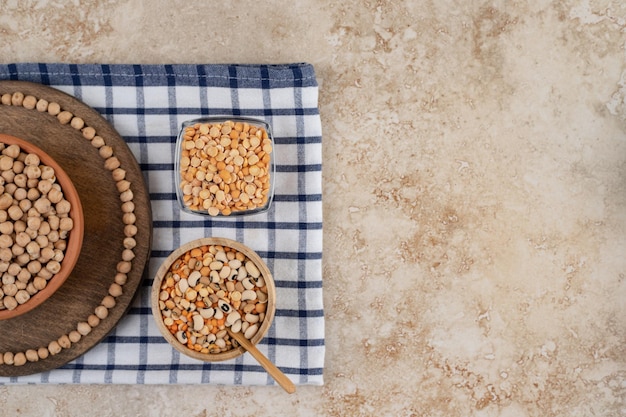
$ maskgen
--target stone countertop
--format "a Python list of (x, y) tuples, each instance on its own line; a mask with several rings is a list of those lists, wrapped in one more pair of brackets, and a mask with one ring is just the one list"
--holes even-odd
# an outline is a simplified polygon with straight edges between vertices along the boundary
[(619, 416), (626, 411), (626, 3), (606, 0), (540, 2), (384, 0), (344, 3), (327, 0), (304, 2), (120, 0), (24, 1), (11, 0), (0, 3), (0, 55), (2, 62), (215, 63), (313, 63), (318, 75), (324, 139), (324, 296), (326, 319), (325, 386), (301, 386), (295, 395), (287, 395), (277, 387), (174, 386), (0, 386), (1, 414), (20, 416), (98, 416), (255, 416)]

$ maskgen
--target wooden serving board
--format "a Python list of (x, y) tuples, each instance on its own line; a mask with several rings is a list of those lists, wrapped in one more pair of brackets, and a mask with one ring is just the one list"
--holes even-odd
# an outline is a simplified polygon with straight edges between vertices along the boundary
[[(124, 232), (120, 196), (110, 171), (104, 167), (104, 160), (90, 141), (84, 138), (81, 132), (68, 125), (62, 125), (53, 115), (24, 107), (0, 105), (0, 132), (22, 138), (40, 147), (53, 157), (72, 179), (78, 192), (84, 210), (85, 224), (84, 240), (81, 254), (70, 277), (51, 298), (35, 309), (21, 316), (0, 322), (0, 352), (24, 352), (29, 349), (37, 349), (76, 329), (77, 323), (86, 321), (107, 294), (117, 272), (117, 265), (122, 259)], [(149, 258), (152, 235), (152, 222), (149, 196), (139, 165), (124, 140), (100, 114), (79, 100), (58, 90), (39, 84), (15, 81), (0, 81), (0, 94), (20, 92), (60, 104), (62, 108), (83, 119), (86, 126), (91, 126), (114, 151), (131, 184), (134, 197), (137, 232), (135, 254), (122, 295), (116, 298), (116, 306), (109, 310), (109, 315), (78, 342), (56, 354), (22, 366), (0, 365), (0, 376), (15, 376), (32, 374), (55, 369), (77, 358), (102, 340), (127, 312), (140, 285)]]

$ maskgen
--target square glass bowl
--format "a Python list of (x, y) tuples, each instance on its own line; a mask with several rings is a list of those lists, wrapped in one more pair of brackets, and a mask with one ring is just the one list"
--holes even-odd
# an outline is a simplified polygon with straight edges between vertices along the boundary
[(269, 124), (264, 121), (252, 118), (234, 117), (207, 117), (190, 120), (183, 123), (177, 139), (175, 160), (176, 191), (178, 200), (183, 211), (194, 214), (212, 217), (225, 217), (263, 213), (268, 210), (272, 202), (274, 190), (275, 168), (274, 142)]

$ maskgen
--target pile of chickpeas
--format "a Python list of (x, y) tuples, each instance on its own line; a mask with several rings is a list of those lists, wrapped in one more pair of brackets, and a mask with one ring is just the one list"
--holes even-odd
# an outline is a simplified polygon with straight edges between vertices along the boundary
[(69, 233), (73, 228), (73, 221), (70, 216), (71, 204), (65, 199), (62, 187), (57, 183), (55, 169), (42, 163), (37, 154), (24, 152), (19, 146), (0, 143), (0, 274), (2, 274), (2, 284), (0, 288), (0, 310), (7, 309), (12, 310), (25, 303), (35, 294), (45, 288), (52, 277), (60, 271)]

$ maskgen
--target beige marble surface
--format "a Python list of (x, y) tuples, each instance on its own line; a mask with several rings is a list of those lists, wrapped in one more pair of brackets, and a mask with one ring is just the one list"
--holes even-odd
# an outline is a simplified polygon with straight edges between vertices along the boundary
[(327, 349), (324, 387), (301, 387), (290, 397), (275, 387), (236, 388), (212, 386), (0, 386), (0, 415), (23, 416), (261, 416), (624, 416), (626, 407), (626, 3), (617, 0), (545, 1), (414, 0), (217, 2), (150, 0), (5, 1), (0, 2), (0, 60), (5, 63), (19, 61), (141, 63), (260, 63), (311, 62), (316, 68), (320, 84), (320, 108), (324, 131), (324, 273)]

